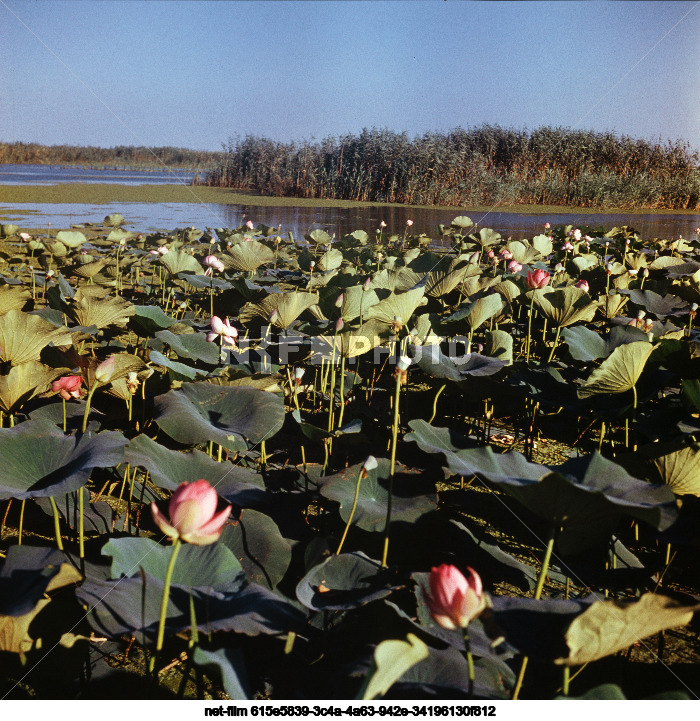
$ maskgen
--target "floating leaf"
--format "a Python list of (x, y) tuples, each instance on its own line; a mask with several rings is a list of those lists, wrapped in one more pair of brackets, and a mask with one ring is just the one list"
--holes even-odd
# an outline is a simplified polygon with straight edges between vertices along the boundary
[(248, 272), (256, 270), (260, 266), (266, 263), (271, 263), (274, 259), (274, 252), (266, 245), (257, 241), (241, 242), (233, 246), (221, 258), (225, 268)]
[(563, 289), (558, 289), (543, 293), (534, 293), (534, 304), (546, 319), (553, 323), (554, 327), (564, 327), (580, 321), (587, 322), (592, 320), (597, 308), (596, 304), (592, 302), (587, 292), (574, 286), (569, 286)]
[(598, 369), (594, 370), (586, 381), (577, 391), (578, 397), (583, 398), (610, 393), (622, 393), (630, 390), (635, 386), (654, 347), (650, 342), (633, 342), (617, 347)]
[(399, 681), (406, 671), (424, 659), (428, 658), (429, 653), (426, 644), (413, 634), (409, 633), (405, 641), (397, 640), (388, 640), (380, 642), (374, 652), (374, 671), (369, 678), (363, 694), (363, 700), (371, 700), (386, 693), (395, 682)]
[(75, 249), (87, 242), (86, 236), (82, 233), (78, 231), (61, 230), (56, 235), (56, 239), (66, 246), (71, 249)]

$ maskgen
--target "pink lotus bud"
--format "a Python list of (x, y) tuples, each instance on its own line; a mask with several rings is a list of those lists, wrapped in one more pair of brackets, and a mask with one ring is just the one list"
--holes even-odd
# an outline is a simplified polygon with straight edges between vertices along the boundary
[(206, 340), (209, 342), (213, 342), (217, 340), (220, 336), (223, 342), (233, 346), (238, 335), (238, 330), (231, 325), (228, 318), (222, 321), (222, 319), (217, 316), (212, 316), (210, 323), (212, 330), (207, 333)]
[(98, 365), (95, 371), (95, 380), (100, 383), (105, 384), (110, 382), (115, 368), (115, 361), (114, 354)]
[(554, 268), (555, 273), (558, 273), (563, 271), (564, 269), (564, 267), (562, 263), (557, 263)]
[(511, 273), (516, 273), (522, 270), (522, 265), (518, 262), (516, 260), (512, 260), (508, 263), (507, 268), (507, 270)]
[(344, 302), (344, 293), (341, 293), (338, 297), (335, 302), (335, 305), (337, 308), (341, 308)]
[(248, 229), (252, 230), (255, 228), (254, 223), (250, 220), (248, 220), (245, 225)]
[(157, 251), (160, 255), (164, 255), (171, 251), (164, 245), (158, 248)]
[(584, 279), (580, 279), (575, 285), (576, 288), (579, 288), (585, 291), (585, 292), (589, 292), (589, 285), (588, 281)]
[(528, 272), (527, 279), (527, 285), (533, 289), (541, 289), (548, 285), (551, 279), (550, 274), (546, 271), (539, 269)]
[(489, 250), (487, 256), (492, 259), (493, 258), (495, 257), (495, 254), (493, 250)]
[(379, 224), (381, 228), (385, 228), (387, 224), (386, 223), (383, 219)]
[(269, 321), (273, 324), (277, 322), (279, 315), (279, 314), (276, 308), (272, 309), (269, 315)]
[(22, 241), (28, 242), (32, 237), (31, 235), (25, 232), (21, 232), (20, 234), (19, 232), (19, 236)]
[(335, 331), (336, 333), (342, 331), (342, 330), (344, 326), (344, 322), (342, 318), (338, 318), (336, 321), (335, 326)]
[(82, 376), (78, 375), (71, 376), (65, 376), (60, 378), (52, 383), (52, 391), (55, 393), (59, 393), (63, 399), (67, 400), (71, 398), (81, 399), (82, 392), (81, 388), (82, 382)]
[(410, 219), (406, 221), (406, 225), (409, 227), (411, 227), (413, 224), (413, 220), (410, 220)]
[(544, 225), (545, 230), (547, 230), (551, 228), (551, 224), (548, 222), (547, 221)]
[(209, 255), (204, 258), (203, 264), (208, 268), (204, 275), (211, 275), (214, 269), (219, 272), (224, 272), (225, 268), (223, 262), (213, 255)]
[(641, 274), (643, 278), (647, 278), (649, 275), (649, 270), (646, 268), (642, 268), (641, 273)]
[(478, 617), (485, 607), (485, 600), (481, 580), (477, 573), (468, 567), (468, 577), (465, 577), (454, 565), (442, 564), (441, 566), (432, 568), (429, 578), (430, 591), (426, 599), (431, 615), (438, 625), (446, 629), (466, 628), (470, 621)]
[(174, 540), (178, 539), (196, 545), (208, 545), (218, 540), (231, 511), (230, 505), (217, 513), (218, 495), (212, 486), (205, 479), (190, 483), (181, 483), (171, 497), (168, 507), (169, 520), (163, 515), (155, 502), (150, 505), (154, 521), (165, 535)]
[(370, 290), (371, 282), (371, 277), (367, 277), (363, 283), (363, 291), (365, 292)]
[(564, 243), (562, 247), (562, 250), (567, 251), (571, 251), (574, 249), (572, 244), (570, 244), (572, 243), (568, 241)]
[(507, 249), (503, 248), (500, 252), (498, 256), (500, 260), (511, 260), (513, 256), (512, 257), (512, 252)]

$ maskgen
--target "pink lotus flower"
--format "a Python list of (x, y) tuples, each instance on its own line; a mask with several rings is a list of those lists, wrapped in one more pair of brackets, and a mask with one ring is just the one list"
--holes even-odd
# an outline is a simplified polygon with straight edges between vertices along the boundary
[(410, 220), (410, 219), (406, 221), (406, 225), (409, 227), (411, 227), (413, 224), (413, 220)]
[(387, 224), (386, 223), (383, 219), (379, 224), (381, 228), (385, 228)]
[(217, 316), (212, 316), (210, 323), (212, 331), (208, 332), (206, 338), (207, 342), (214, 342), (220, 337), (222, 338), (222, 342), (230, 345), (235, 346), (235, 340), (238, 335), (238, 330), (231, 325), (228, 318), (224, 320)]
[(541, 289), (548, 285), (551, 279), (550, 274), (546, 271), (539, 269), (528, 272), (527, 279), (527, 285), (533, 289)]
[(467, 568), (468, 574), (468, 579), (454, 565), (442, 564), (441, 566), (432, 568), (429, 578), (430, 591), (426, 600), (432, 616), (438, 625), (446, 629), (466, 628), (471, 620), (479, 616), (485, 606), (485, 601), (480, 577), (471, 568)]
[(580, 279), (575, 285), (576, 288), (579, 288), (585, 291), (585, 292), (589, 292), (589, 282), (584, 279)]
[(572, 244), (568, 241), (567, 241), (563, 244), (562, 249), (566, 252), (571, 251), (574, 249)]
[(203, 262), (207, 269), (205, 272), (205, 276), (212, 275), (214, 270), (220, 272), (224, 272), (225, 268), (223, 262), (213, 255), (209, 255), (205, 257)]
[(20, 234), (19, 232), (19, 236), (22, 241), (28, 242), (32, 237), (31, 235), (25, 232), (21, 232)]
[(507, 270), (511, 273), (516, 273), (522, 270), (522, 265), (518, 262), (516, 260), (512, 260), (508, 263), (507, 268)]
[(218, 496), (214, 488), (205, 479), (190, 483), (181, 483), (171, 497), (168, 508), (169, 520), (161, 512), (155, 502), (150, 505), (154, 521), (165, 535), (174, 540), (178, 539), (196, 545), (208, 545), (218, 540), (231, 511), (231, 504), (217, 514)]
[(82, 391), (81, 387), (82, 383), (82, 376), (78, 375), (74, 375), (72, 376), (65, 376), (60, 378), (52, 383), (52, 391), (55, 393), (59, 393), (64, 400), (68, 400), (72, 398), (80, 399), (82, 395)]
[(115, 357), (112, 355), (96, 367), (95, 372), (95, 380), (100, 383), (105, 384), (110, 382), (115, 369)]
[(245, 225), (248, 229), (252, 230), (255, 228), (254, 223), (250, 220), (248, 220)]
[(547, 230), (551, 228), (551, 224), (548, 222), (547, 221), (544, 225), (545, 230)]
[(500, 260), (511, 260), (513, 256), (511, 251), (508, 251), (510, 250), (504, 248), (499, 252), (498, 256)]

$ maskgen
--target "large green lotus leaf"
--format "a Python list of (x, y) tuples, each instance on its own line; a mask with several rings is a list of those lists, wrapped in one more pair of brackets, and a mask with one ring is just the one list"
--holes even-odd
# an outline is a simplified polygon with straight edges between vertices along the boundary
[(694, 612), (700, 609), (700, 603), (688, 605), (667, 597), (651, 593), (646, 593), (633, 602), (612, 599), (598, 600), (573, 620), (566, 632), (565, 637), (569, 652), (567, 656), (556, 658), (555, 663), (560, 665), (575, 666), (586, 664), (605, 657), (624, 649), (647, 637), (668, 629), (686, 625), (691, 622)]
[(340, 315), (346, 323), (358, 318), (362, 313), (363, 319), (369, 309), (380, 301), (376, 291), (372, 290), (365, 291), (361, 285), (346, 288), (343, 292), (343, 301), (340, 308)]
[(304, 606), (315, 611), (326, 610), (349, 610), (389, 595), (397, 586), (400, 580), (387, 568), (383, 568), (379, 562), (371, 559), (361, 552), (336, 554), (310, 569), (296, 586), (296, 596)]
[(273, 309), (277, 314), (273, 324), (281, 329), (285, 329), (290, 325), (305, 311), (318, 303), (320, 296), (316, 293), (307, 293), (299, 291), (293, 291), (284, 293), (271, 293), (258, 303), (246, 303), (241, 310), (239, 316), (240, 322), (245, 324), (252, 321), (256, 318), (262, 319), (263, 323), (269, 323)]
[(254, 445), (272, 437), (284, 425), (284, 400), (278, 395), (244, 386), (230, 387), (199, 382), (183, 384), (181, 389), (159, 396), (155, 400), (155, 419), (160, 428), (175, 440), (181, 443), (195, 445), (212, 441), (231, 451), (243, 450), (247, 448), (246, 440)]
[(125, 222), (124, 216), (120, 213), (114, 213), (106, 216), (103, 221), (103, 225), (109, 227), (117, 227), (124, 224)]
[(455, 289), (461, 282), (467, 274), (475, 268), (467, 263), (460, 264), (456, 262), (452, 262), (449, 268), (435, 270), (429, 273), (425, 288), (425, 292), (432, 297), (440, 298)]
[(190, 381), (194, 380), (199, 376), (204, 376), (208, 375), (208, 371), (202, 369), (198, 369), (176, 361), (171, 360), (158, 351), (152, 350), (149, 353), (149, 364), (154, 364), (162, 367), (170, 371), (169, 376), (171, 380), (184, 381), (188, 380)]
[(614, 394), (628, 391), (635, 386), (654, 347), (650, 342), (632, 342), (616, 348), (600, 367), (594, 370), (586, 381), (577, 391), (578, 398), (583, 398), (610, 393)]
[(675, 494), (682, 495), (686, 494), (700, 496), (700, 443), (695, 443), (678, 450), (653, 458), (652, 462), (657, 469), (664, 483), (668, 485)]
[(504, 367), (504, 363), (494, 358), (474, 353), (469, 353), (461, 357), (451, 358), (443, 354), (439, 345), (426, 345), (420, 346), (408, 345), (408, 353), (413, 359), (414, 364), (427, 374), (439, 379), (447, 379), (457, 382), (461, 381), (467, 376), (483, 376), (492, 375), (498, 372)]
[[(238, 584), (236, 577), (242, 570), (241, 565), (231, 550), (221, 543), (214, 543), (202, 546), (185, 544), (181, 547), (173, 572), (172, 584), (199, 587), (210, 587), (215, 590), (224, 592), (234, 590)], [(110, 578), (130, 577), (138, 573), (140, 569), (151, 576), (165, 581), (166, 572), (173, 548), (163, 546), (151, 538), (124, 537), (110, 540), (102, 547), (102, 555), (112, 558)]]
[(523, 241), (512, 241), (506, 244), (506, 249), (512, 253), (512, 259), (521, 264), (530, 264), (537, 260), (542, 254), (532, 246)]
[(521, 294), (521, 290), (512, 280), (506, 280), (493, 284), (491, 287), (498, 293), (512, 306), (513, 301)]
[(159, 338), (169, 345), (172, 350), (177, 354), (179, 358), (185, 358), (214, 365), (219, 362), (219, 346), (215, 343), (207, 342), (205, 333), (185, 333), (177, 335), (168, 330), (163, 330), (155, 333), (155, 337)]
[(620, 294), (610, 295), (609, 294), (596, 301), (597, 309), (603, 314), (605, 318), (610, 319), (619, 315), (623, 307), (627, 304), (629, 299), (625, 296)]
[(536, 236), (532, 240), (532, 246), (543, 256), (548, 256), (552, 253), (553, 249), (552, 239), (546, 235), (541, 234)]
[(316, 268), (323, 272), (331, 271), (340, 267), (344, 259), (342, 253), (337, 249), (332, 249), (321, 255), (316, 261)]
[(7, 375), (0, 376), (0, 409), (7, 413), (19, 409), (32, 398), (50, 390), (50, 384), (60, 376), (71, 372), (68, 368), (56, 369), (45, 365), (37, 361), (29, 361), (20, 365), (12, 367)]
[(502, 297), (497, 293), (493, 293), (469, 302), (461, 307), (451, 315), (443, 320), (447, 323), (466, 320), (467, 325), (472, 331), (476, 329), (487, 320), (499, 313), (504, 309), (504, 303)]
[(130, 240), (135, 237), (135, 233), (125, 230), (121, 228), (115, 228), (106, 236), (106, 241), (113, 242), (118, 242), (122, 240)]
[(18, 365), (34, 360), (39, 360), (42, 349), (50, 343), (57, 345), (70, 345), (72, 341), (71, 332), (66, 328), (57, 328), (52, 324), (42, 318), (17, 310), (11, 310), (4, 315), (0, 317), (0, 360)]
[(489, 228), (483, 228), (479, 230), (478, 234), (472, 234), (468, 237), (483, 247), (487, 247), (498, 242), (502, 238), (501, 234)]
[[(211, 289), (220, 290), (228, 290), (232, 288), (233, 284), (223, 278), (203, 275), (196, 275), (190, 272), (182, 272), (173, 277), (187, 284), (184, 288), (186, 293), (190, 293), (190, 287), (196, 289), (204, 289), (208, 291)], [(182, 282), (177, 284), (182, 286)]]
[(17, 233), (20, 229), (20, 227), (14, 224), (0, 224), (0, 237), (9, 237)]
[(266, 263), (270, 263), (274, 261), (274, 252), (266, 245), (257, 241), (241, 242), (231, 248), (227, 252), (221, 259), (226, 269), (231, 269), (248, 272), (256, 270), (260, 266)]
[(201, 479), (208, 481), (218, 494), (240, 507), (254, 505), (266, 498), (265, 486), (260, 476), (252, 470), (233, 465), (230, 461), (219, 463), (201, 451), (183, 452), (167, 449), (142, 433), (131, 441), (125, 451), (125, 461), (134, 466), (139, 466), (149, 471), (151, 482), (158, 487), (173, 491), (182, 483), (189, 483)]
[(466, 216), (458, 216), (451, 221), (451, 226), (462, 229), (463, 230), (472, 227), (474, 224), (470, 218)]
[(81, 278), (90, 279), (95, 278), (106, 266), (106, 261), (102, 260), (95, 260), (97, 261), (81, 263), (81, 262), (71, 268), (70, 271), (72, 275), (76, 275)]
[[(397, 464), (394, 480), (392, 499), (392, 521), (413, 522), (425, 514), (437, 508), (437, 498), (433, 481)], [(352, 519), (353, 524), (366, 531), (384, 531), (387, 505), (389, 496), (388, 487), (390, 464), (389, 459), (378, 459), (378, 467), (369, 471), (367, 477), (361, 481), (356, 509)], [(321, 495), (340, 504), (340, 516), (347, 523), (352, 508), (358, 475), (363, 467), (362, 463), (342, 470), (340, 472), (322, 479)]]
[(413, 345), (439, 345), (444, 339), (442, 336), (438, 335), (433, 331), (431, 314), (424, 313), (416, 317), (414, 325), (410, 330), (411, 337)]
[(630, 291), (625, 291), (624, 294), (629, 295), (632, 302), (643, 307), (648, 312), (652, 313), (660, 319), (669, 315), (686, 315), (691, 308), (687, 302), (676, 296), (669, 294), (662, 296), (649, 289), (643, 290), (635, 289)]
[(571, 261), (581, 273), (582, 272), (598, 265), (600, 258), (595, 254), (585, 254), (581, 255), (576, 255)]
[(421, 280), (421, 275), (406, 267), (402, 267), (396, 270), (383, 270), (378, 272), (372, 277), (371, 288), (378, 289), (385, 289), (393, 292), (398, 293), (414, 288)]
[(546, 319), (550, 321), (555, 327), (564, 327), (579, 321), (588, 322), (592, 320), (597, 308), (596, 304), (592, 302), (587, 292), (574, 286), (570, 286), (562, 289), (558, 289), (545, 293), (534, 293), (534, 304)]
[(307, 241), (312, 242), (316, 244), (325, 245), (332, 243), (333, 239), (327, 232), (321, 229), (315, 229), (309, 233), (304, 236)]
[(2, 285), (0, 288), (0, 315), (3, 315), (12, 310), (21, 310), (32, 297), (30, 289), (19, 287), (14, 287), (7, 285)]
[(196, 644), (192, 660), (196, 666), (206, 669), (216, 669), (220, 675), (223, 687), (227, 695), (234, 700), (248, 700), (253, 698), (249, 688), (248, 680), (245, 663), (245, 657), (242, 650), (237, 648), (221, 648), (214, 651), (206, 650)]
[(417, 247), (408, 251), (404, 255), (404, 261), (410, 269), (420, 276), (439, 270), (449, 271), (451, 264), (455, 262), (455, 258), (450, 255), (443, 253), (439, 254), (431, 251), (426, 251), (422, 252)]
[(639, 329), (629, 326), (615, 326), (611, 329), (609, 337), (605, 338), (600, 334), (583, 325), (563, 329), (562, 335), (569, 349), (569, 353), (577, 360), (588, 362), (606, 357), (617, 347), (629, 343), (640, 341), (647, 342), (648, 340), (645, 333)]
[(56, 233), (56, 239), (69, 248), (75, 249), (87, 242), (87, 238), (83, 233), (73, 230), (74, 231), (63, 230)]
[(395, 323), (397, 318), (399, 323), (406, 325), (417, 308), (424, 303), (424, 288), (418, 287), (401, 293), (395, 292), (385, 298), (375, 305), (369, 308), (365, 316), (365, 320), (375, 319), (390, 325)]
[(119, 464), (123, 458), (126, 440), (121, 433), (104, 431), (97, 435), (90, 429), (78, 436), (65, 435), (56, 425), (47, 420), (31, 420), (9, 429), (0, 429), (0, 465), (2, 472), (0, 479), (0, 499), (12, 498), (23, 499), (38, 497), (56, 496), (76, 490), (86, 483), (95, 467), (110, 467)]
[(171, 250), (159, 258), (160, 263), (164, 266), (170, 275), (174, 275), (183, 272), (189, 272), (202, 275), (204, 274), (204, 270), (200, 264), (193, 256), (182, 250)]
[(124, 327), (135, 311), (135, 306), (119, 296), (101, 299), (84, 297), (70, 301), (65, 311), (67, 315), (78, 325), (86, 327), (95, 325), (99, 330), (109, 326)]
[(275, 588), (283, 578), (291, 561), (291, 546), (282, 536), (276, 523), (266, 514), (250, 509), (244, 509), (234, 525), (227, 526), (221, 536), (220, 542), (228, 547), (239, 560), (248, 579), (270, 589)]
[(496, 330), (486, 333), (483, 354), (501, 361), (506, 365), (512, 365), (513, 361), (513, 337), (510, 333), (500, 330)]
[(364, 687), (363, 700), (372, 700), (378, 696), (382, 696), (412, 667), (429, 656), (428, 646), (414, 634), (408, 633), (406, 641), (398, 640), (384, 640), (374, 650), (374, 671)]
[(334, 343), (336, 350), (336, 361), (340, 355), (347, 358), (359, 356), (371, 350), (382, 342), (382, 337), (386, 335), (386, 325), (377, 320), (370, 320), (360, 327), (329, 336), (320, 336), (313, 339), (312, 345), (313, 351), (312, 362), (319, 362), (321, 357), (327, 360), (332, 359)]
[(135, 306), (133, 315), (130, 319), (130, 325), (134, 326), (139, 335), (148, 336), (154, 335), (157, 331), (165, 329), (178, 322), (177, 320), (169, 316), (158, 306)]

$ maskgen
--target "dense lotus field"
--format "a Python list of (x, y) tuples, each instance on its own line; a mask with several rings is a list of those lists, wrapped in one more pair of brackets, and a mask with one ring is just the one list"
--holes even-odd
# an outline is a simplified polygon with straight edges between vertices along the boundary
[(101, 225), (30, 235), (5, 224), (0, 249), (0, 692), (3, 698), (148, 698), (321, 699), (694, 698), (700, 691), (698, 622), (693, 615), (700, 607), (700, 335), (696, 315), (700, 297), (699, 240), (642, 239), (632, 228), (548, 228), (528, 241), (511, 241), (461, 215), (429, 237), (385, 226), (336, 238), (316, 229), (302, 239), (264, 225), (137, 235), (124, 229), (124, 217), (112, 215)]

